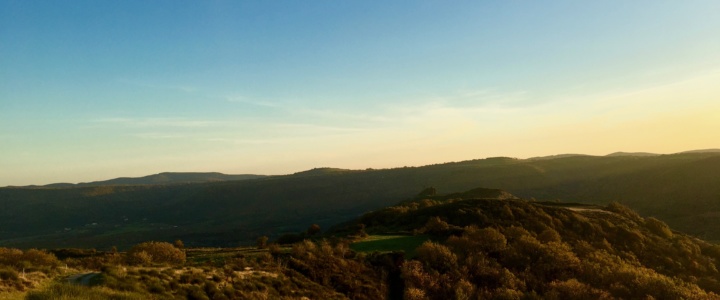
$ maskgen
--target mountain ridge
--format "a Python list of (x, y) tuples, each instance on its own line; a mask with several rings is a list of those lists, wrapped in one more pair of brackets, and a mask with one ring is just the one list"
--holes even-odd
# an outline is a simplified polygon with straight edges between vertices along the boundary
[[(118, 177), (110, 179), (75, 183), (62, 182), (39, 185), (34, 184), (21, 186), (15, 185), (4, 186), (0, 188), (58, 188), (92, 186), (111, 185), (140, 185), (197, 183), (254, 179), (277, 176), (284, 176), (299, 175), (312, 176), (367, 171), (378, 170), (399, 169), (404, 167), (398, 167), (379, 169), (350, 169), (330, 167), (317, 167), (311, 169), (300, 171), (285, 175), (234, 174), (226, 174), (219, 172), (173, 172), (169, 171), (138, 177)], [(527, 161), (549, 160), (576, 157), (603, 157), (602, 156), (576, 153), (567, 153), (554, 155), (530, 157), (523, 159), (503, 156), (452, 162), (438, 163), (413, 167), (411, 168), (419, 168), (438, 165), (471, 163), (479, 160), (504, 162), (508, 160)], [(710, 148), (704, 149), (690, 150), (666, 154), (662, 154), (646, 152), (628, 152), (618, 151), (603, 156), (607, 157), (625, 156), (638, 157), (643, 157), (686, 154), (711, 154), (720, 153), (720, 148)]]
[(116, 185), (147, 185), (170, 184), (181, 184), (243, 180), (255, 179), (267, 177), (267, 175), (245, 174), (225, 174), (217, 172), (163, 172), (155, 174), (138, 177), (121, 177), (105, 180), (87, 182), (73, 183), (55, 183), (44, 185), (14, 186), (20, 188), (60, 188), (83, 187), (93, 186)]
[(657, 156), (662, 154), (644, 152), (616, 152), (612, 153), (607, 155), (605, 155), (609, 157), (614, 156)]
[(306, 174), (271, 176), (250, 180), (209, 182), (171, 185), (115, 186), (93, 186), (33, 189), (23, 188), (0, 188), (0, 246), (27, 247), (67, 247), (74, 246), (109, 247), (114, 245), (121, 248), (141, 241), (164, 239), (182, 239), (189, 246), (224, 246), (253, 241), (259, 236), (273, 237), (302, 230), (315, 223), (324, 228), (352, 219), (361, 214), (394, 204), (397, 199), (413, 199), (422, 188), (434, 187), (446, 195), (480, 186), (502, 189), (519, 198), (603, 205), (616, 200), (646, 216), (652, 216), (662, 220), (678, 230), (711, 240), (720, 240), (720, 185), (720, 153), (688, 153), (647, 157), (619, 156), (575, 156), (544, 160), (522, 160), (510, 158), (493, 158), (425, 166), (388, 169), (344, 171), (322, 169)]

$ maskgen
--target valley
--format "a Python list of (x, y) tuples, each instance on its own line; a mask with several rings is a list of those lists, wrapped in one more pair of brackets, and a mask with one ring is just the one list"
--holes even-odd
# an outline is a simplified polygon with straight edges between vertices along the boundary
[(617, 155), (602, 157), (575, 155), (533, 159), (493, 158), (416, 167), (372, 170), (319, 169), (288, 175), (264, 177), (237, 181), (142, 185), (112, 185), (65, 187), (0, 187), (0, 246), (27, 248), (87, 247), (107, 249), (113, 246), (125, 249), (134, 244), (149, 240), (182, 240), (194, 247), (214, 246), (231, 247), (252, 242), (259, 236), (277, 237), (302, 230), (311, 224), (319, 224), (323, 229), (350, 220), (360, 215), (413, 197), (424, 188), (433, 187), (439, 192), (449, 194), (480, 186), (502, 189), (518, 197), (540, 201), (558, 201), (602, 205), (615, 201), (631, 207), (642, 215), (655, 217), (666, 222), (675, 229), (708, 240), (720, 240), (720, 159), (720, 155), (714, 151), (653, 156)]

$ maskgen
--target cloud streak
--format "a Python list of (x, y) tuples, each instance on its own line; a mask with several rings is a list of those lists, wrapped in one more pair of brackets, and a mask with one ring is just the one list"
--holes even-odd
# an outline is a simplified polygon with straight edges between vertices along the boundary
[(132, 136), (143, 139), (155, 140), (159, 140), (178, 139), (187, 138), (187, 135), (156, 132), (147, 132), (145, 133), (140, 133), (130, 135)]
[(112, 117), (110, 118), (102, 118), (93, 120), (90, 122), (97, 124), (107, 124), (118, 125), (126, 127), (146, 128), (149, 127), (169, 127), (192, 128), (201, 128), (214, 127), (228, 125), (228, 122), (224, 121), (218, 121), (198, 119), (174, 118), (130, 118)]
[(133, 80), (123, 79), (119, 79), (118, 82), (125, 84), (141, 87), (162, 90), (166, 90), (177, 91), (185, 93), (194, 93), (199, 91), (199, 89), (195, 87), (191, 86), (183, 85), (172, 85), (160, 84), (144, 81), (146, 82)]

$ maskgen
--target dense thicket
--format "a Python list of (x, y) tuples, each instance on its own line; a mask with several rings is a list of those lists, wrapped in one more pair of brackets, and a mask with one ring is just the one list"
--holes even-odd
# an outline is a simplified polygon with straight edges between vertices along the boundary
[(614, 202), (606, 208), (589, 206), (531, 202), (520, 200), (430, 198), (409, 202), (368, 214), (359, 219), (370, 233), (395, 232), (412, 232), (430, 234), (435, 237), (418, 248), (414, 259), (405, 262), (402, 267), (402, 276), (405, 281), (404, 295), (406, 299), (522, 299), (527, 297), (541, 299), (637, 299), (651, 297), (658, 299), (716, 299), (720, 289), (718, 266), (720, 247), (671, 230), (666, 224), (654, 218), (643, 218), (628, 208)]

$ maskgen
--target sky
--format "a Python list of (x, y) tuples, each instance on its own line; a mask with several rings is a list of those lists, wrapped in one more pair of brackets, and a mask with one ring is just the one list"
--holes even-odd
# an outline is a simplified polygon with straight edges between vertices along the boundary
[(616, 151), (667, 153), (720, 147), (720, 5), (720, 1), (620, 1), (132, 1), (28, 1), (0, 0), (0, 186), (93, 181), (125, 176), (137, 177), (162, 172), (220, 172), (232, 174), (287, 174), (322, 166), (355, 169), (402, 167), (501, 156), (524, 158), (566, 153), (605, 155)]

